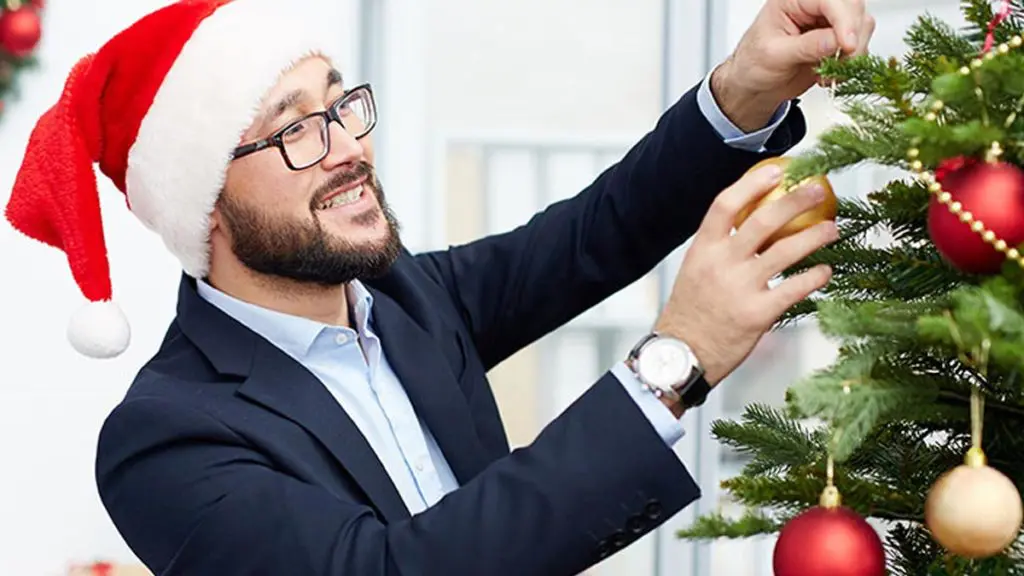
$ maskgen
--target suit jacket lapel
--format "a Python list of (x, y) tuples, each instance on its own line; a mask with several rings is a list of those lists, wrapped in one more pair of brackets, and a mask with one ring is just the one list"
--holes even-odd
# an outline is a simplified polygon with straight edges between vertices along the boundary
[(304, 428), (324, 445), (346, 469), (388, 522), (410, 517), (408, 509), (380, 461), (357, 427), (330, 393), (316, 377), (299, 364), (269, 343), (257, 344), (252, 373), (239, 390), (239, 394), (293, 421)]
[(381, 463), (354, 423), (315, 376), (283, 352), (200, 297), (196, 291), (193, 279), (183, 277), (179, 293), (178, 322), (182, 330), (203, 352), (220, 373), (245, 378), (237, 394), (297, 423), (321, 442), (355, 480), (385, 520), (391, 522), (411, 517), (409, 512)]
[(469, 405), (441, 351), (429, 333), (392, 299), (378, 289), (371, 289), (374, 299), (374, 326), (381, 339), (387, 361), (399, 378), (418, 416), (422, 418), (433, 435), (460, 483), (464, 484), (481, 471), (489, 462), (474, 425)]

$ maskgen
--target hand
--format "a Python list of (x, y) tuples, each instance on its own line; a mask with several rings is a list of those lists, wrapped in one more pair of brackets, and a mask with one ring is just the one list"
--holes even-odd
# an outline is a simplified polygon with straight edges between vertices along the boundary
[(783, 197), (759, 207), (732, 236), (733, 223), (742, 208), (773, 189), (783, 179), (779, 166), (767, 166), (746, 175), (718, 196), (703, 221), (678, 273), (669, 299), (655, 326), (655, 330), (682, 340), (690, 346), (704, 368), (707, 381), (713, 387), (744, 361), (758, 341), (786, 310), (826, 284), (831, 277), (829, 266), (818, 266), (786, 279), (771, 289), (768, 282), (816, 250), (838, 238), (835, 222), (825, 222), (778, 241), (761, 253), (761, 248), (772, 234), (797, 215), (813, 207), (825, 196), (818, 186), (796, 189)]
[(782, 103), (799, 96), (820, 80), (815, 70), (823, 58), (836, 55), (837, 51), (850, 56), (865, 54), (875, 27), (875, 20), (865, 9), (865, 0), (766, 0), (755, 20), (742, 37), (732, 55), (713, 72), (711, 80), (712, 93), (724, 114), (743, 131), (749, 132), (762, 128)]

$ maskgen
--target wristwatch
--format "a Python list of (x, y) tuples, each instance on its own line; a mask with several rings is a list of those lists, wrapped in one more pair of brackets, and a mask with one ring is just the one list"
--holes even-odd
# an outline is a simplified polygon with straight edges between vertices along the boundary
[(641, 339), (628, 354), (626, 364), (642, 384), (659, 398), (666, 397), (673, 403), (681, 404), (684, 409), (699, 406), (704, 403), (711, 388), (704, 377), (704, 371), (690, 347), (684, 342), (678, 339), (652, 332)]

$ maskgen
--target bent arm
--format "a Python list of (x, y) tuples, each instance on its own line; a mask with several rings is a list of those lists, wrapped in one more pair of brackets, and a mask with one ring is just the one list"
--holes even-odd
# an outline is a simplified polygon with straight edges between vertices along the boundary
[(524, 574), (574, 575), (645, 534), (698, 497), (700, 492), (678, 458), (665, 446), (611, 374), (607, 374), (530, 444), (501, 460), (427, 510), (405, 521), (385, 526), (370, 507), (286, 474), (218, 419), (199, 411), (155, 399), (134, 400), (117, 408), (105, 424), (100, 441), (98, 481), (103, 503), (131, 548), (153, 571), (167, 576), (274, 575), (281, 574), (387, 576), (520, 576)]
[(553, 204), (517, 229), (446, 250), (421, 254), (417, 259), (449, 292), (457, 304), (487, 369), (642, 277), (695, 232), (715, 196), (765, 156), (782, 154), (806, 133), (802, 115), (794, 105), (765, 144), (752, 151), (727, 143), (701, 110), (713, 110), (713, 100), (698, 104), (700, 86), (693, 88), (662, 116), (655, 129), (638, 143), (618, 162), (575, 197)]

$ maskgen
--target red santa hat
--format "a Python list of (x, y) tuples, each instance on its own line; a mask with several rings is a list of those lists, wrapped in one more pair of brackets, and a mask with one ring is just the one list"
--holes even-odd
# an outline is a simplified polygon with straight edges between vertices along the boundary
[(288, 12), (310, 19), (316, 12), (275, 0), (180, 0), (141, 19), (73, 66), (58, 102), (41, 117), (34, 128), (6, 210), (6, 218), (25, 235), (65, 251), (74, 279), (89, 303), (71, 319), (67, 335), (74, 348), (89, 357), (113, 358), (127, 348), (131, 336), (128, 321), (114, 302), (93, 163), (124, 193), (130, 211), (163, 239), (189, 276), (200, 278), (207, 274), (209, 218), (223, 185), (232, 152), (255, 117), (261, 101), (285, 71), (309, 55), (329, 56), (329, 51), (315, 44), (302, 20), (288, 21)]

